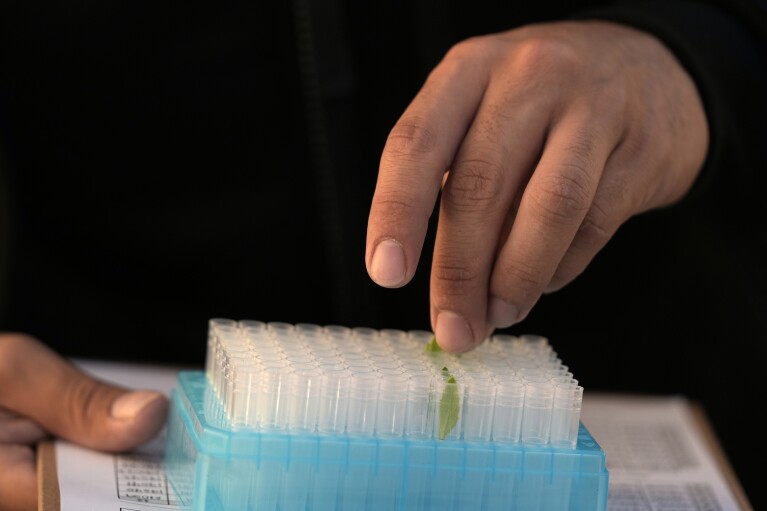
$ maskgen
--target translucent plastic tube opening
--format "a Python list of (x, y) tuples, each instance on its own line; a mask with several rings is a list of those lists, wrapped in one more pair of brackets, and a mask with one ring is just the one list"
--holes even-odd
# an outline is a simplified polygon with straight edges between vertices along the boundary
[(427, 349), (434, 335), (426, 331), (377, 330), (369, 328), (301, 323), (294, 325), (281, 322), (239, 321), (217, 318), (209, 321), (206, 373), (214, 394), (221, 402), (227, 420), (236, 428), (340, 435), (421, 438), (454, 441), (544, 444), (570, 449), (576, 446), (583, 390), (544, 337), (496, 335), (471, 352), (459, 356)]

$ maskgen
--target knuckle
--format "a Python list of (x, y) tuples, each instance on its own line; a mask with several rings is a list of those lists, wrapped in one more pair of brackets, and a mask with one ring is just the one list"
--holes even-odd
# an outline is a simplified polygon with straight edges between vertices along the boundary
[(532, 189), (530, 198), (537, 213), (548, 222), (567, 225), (580, 220), (590, 206), (591, 192), (581, 176), (585, 174), (584, 168), (576, 164), (566, 164), (560, 168), (567, 171), (558, 173), (542, 180), (538, 185)]
[(499, 165), (482, 159), (462, 160), (450, 173), (443, 194), (450, 206), (467, 211), (483, 210), (495, 203), (500, 194), (500, 184), (502, 171)]
[(384, 218), (394, 218), (399, 219), (411, 216), (415, 214), (415, 202), (411, 198), (404, 194), (395, 192), (379, 192), (375, 201), (375, 215)]
[(386, 141), (384, 152), (390, 155), (415, 157), (428, 154), (434, 151), (437, 145), (438, 134), (435, 128), (429, 126), (425, 120), (416, 116), (412, 116), (401, 119), (392, 129)]
[(444, 60), (453, 61), (457, 60), (460, 61), (466, 60), (473, 61), (479, 58), (484, 58), (488, 53), (489, 48), (488, 37), (484, 36), (475, 36), (461, 41), (452, 46), (448, 51)]
[(556, 69), (559, 76), (565, 76), (577, 71), (581, 65), (583, 57), (571, 43), (564, 38), (548, 33), (544, 34), (532, 34), (516, 43), (516, 50), (511, 57), (514, 61), (514, 66), (518, 71), (525, 75), (543, 76), (550, 80), (552, 70)]
[(369, 228), (378, 231), (386, 231), (390, 234), (401, 231), (407, 226), (420, 225), (428, 222), (431, 210), (418, 202), (416, 197), (402, 191), (377, 191), (371, 209), (369, 223)]
[(590, 163), (596, 160), (597, 154), (597, 145), (596, 140), (600, 139), (603, 131), (598, 128), (599, 122), (599, 116), (593, 114), (586, 114), (586, 118), (582, 122), (583, 124), (574, 130), (569, 136), (569, 142), (564, 149), (564, 154), (566, 154), (571, 166), (576, 167), (583, 172), (588, 168)]
[(578, 97), (585, 124), (591, 128), (581, 128), (583, 134), (589, 136), (600, 134), (613, 140), (616, 144), (623, 137), (628, 120), (626, 115), (627, 93), (624, 88), (602, 84), (598, 84)]
[(96, 381), (89, 378), (82, 377), (69, 379), (64, 385), (64, 401), (66, 409), (65, 412), (71, 428), (75, 431), (88, 431), (84, 429), (89, 427), (97, 417), (98, 413), (97, 407), (99, 402), (100, 390), (99, 385)]
[(589, 212), (584, 219), (578, 231), (578, 235), (584, 238), (585, 243), (592, 245), (600, 244), (604, 244), (612, 235), (613, 230), (609, 227), (608, 214), (602, 207), (595, 202)]
[(441, 294), (449, 296), (463, 296), (468, 295), (478, 280), (478, 275), (476, 271), (465, 264), (457, 261), (445, 261), (443, 262), (435, 262), (432, 274), (435, 285)]

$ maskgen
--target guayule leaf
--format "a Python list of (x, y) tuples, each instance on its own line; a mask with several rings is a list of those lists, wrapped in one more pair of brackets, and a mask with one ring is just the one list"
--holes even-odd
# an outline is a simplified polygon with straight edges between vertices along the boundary
[[(439, 418), (438, 439), (443, 440), (453, 431), (458, 422), (460, 411), (460, 402), (458, 388), (454, 376), (450, 375), (445, 386), (439, 405)], [(442, 373), (448, 373), (447, 368), (445, 366)]]
[[(444, 366), (441, 371), (442, 376), (447, 379), (439, 404), (439, 419), (438, 438), (443, 441), (454, 429), (458, 422), (460, 411), (460, 402), (458, 390), (455, 378), (449, 372), (448, 368)], [(442, 352), (435, 335), (426, 346), (427, 353), (437, 353)]]
[(429, 352), (440, 352), (442, 351), (441, 347), (437, 344), (436, 336), (433, 336), (431, 340), (426, 346), (426, 351)]

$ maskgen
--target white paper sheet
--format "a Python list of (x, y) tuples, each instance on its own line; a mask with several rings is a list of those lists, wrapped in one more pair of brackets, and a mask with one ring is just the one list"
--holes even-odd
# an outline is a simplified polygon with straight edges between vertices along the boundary
[[(682, 398), (633, 398), (592, 395), (586, 393), (581, 419), (606, 452), (610, 481), (608, 510), (615, 511), (735, 511), (740, 509), (695, 424), (687, 401)], [(160, 437), (131, 456), (96, 453), (61, 441), (57, 442), (57, 455), (62, 511), (156, 511), (164, 509), (178, 509), (174, 495), (161, 470), (162, 449), (165, 438)], [(175, 370), (149, 367), (87, 362), (82, 364), (87, 370), (101, 378), (134, 388), (153, 388), (169, 393), (175, 382)]]
[[(114, 455), (95, 452), (63, 441), (56, 442), (56, 453), (60, 490), (61, 511), (157, 511), (163, 509), (178, 509), (175, 495), (165, 479), (161, 463), (165, 438), (163, 430), (160, 436), (131, 455)], [(175, 383), (177, 369), (87, 361), (77, 363), (96, 377), (131, 388), (154, 389), (169, 394)]]
[(689, 403), (682, 397), (656, 398), (594, 395), (585, 397), (582, 413), (582, 421), (605, 451), (610, 478), (608, 505), (610, 511), (666, 510), (683, 511), (728, 511), (740, 509), (717, 464), (695, 423)]

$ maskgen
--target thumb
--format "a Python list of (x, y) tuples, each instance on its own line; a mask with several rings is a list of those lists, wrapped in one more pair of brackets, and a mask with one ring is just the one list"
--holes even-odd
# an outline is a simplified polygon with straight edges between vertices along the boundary
[(34, 421), (53, 434), (90, 448), (113, 451), (126, 450), (140, 445), (153, 437), (163, 426), (167, 413), (167, 400), (160, 392), (143, 390), (132, 392), (91, 378), (38, 341), (24, 335), (1, 335), (0, 340), (0, 405)]

